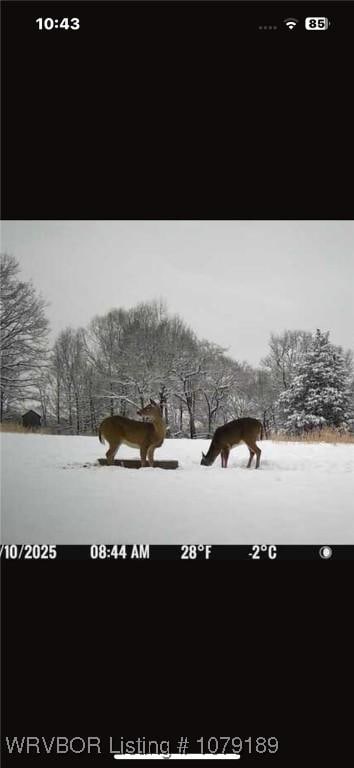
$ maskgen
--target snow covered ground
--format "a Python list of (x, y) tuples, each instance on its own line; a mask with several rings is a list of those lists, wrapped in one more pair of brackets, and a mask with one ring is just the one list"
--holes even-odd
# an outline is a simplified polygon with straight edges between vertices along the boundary
[[(354, 544), (354, 444), (310, 444), (263, 441), (260, 470), (246, 469), (248, 450), (243, 444), (231, 451), (228, 469), (221, 469), (219, 458), (213, 467), (200, 467), (201, 451), (207, 448), (209, 440), (166, 440), (154, 458), (178, 459), (180, 466), (176, 471), (148, 468), (139, 470), (99, 466), (96, 461), (106, 451), (95, 437), (69, 437), (2, 433), (1, 437), (2, 451), (2, 543), (173, 543), (248, 544), (253, 543), (298, 544), (315, 543)], [(122, 446), (119, 457), (137, 457), (137, 451)]]

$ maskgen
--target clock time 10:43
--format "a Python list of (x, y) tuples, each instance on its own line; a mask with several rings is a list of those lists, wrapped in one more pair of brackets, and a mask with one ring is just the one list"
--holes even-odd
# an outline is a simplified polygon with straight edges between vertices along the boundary
[(80, 29), (80, 20), (77, 18), (63, 18), (61, 19), (48, 17), (44, 18), (42, 17), (37, 18), (35, 23), (38, 25), (38, 29), (41, 31), (43, 30), (50, 31), (54, 29), (75, 30)]

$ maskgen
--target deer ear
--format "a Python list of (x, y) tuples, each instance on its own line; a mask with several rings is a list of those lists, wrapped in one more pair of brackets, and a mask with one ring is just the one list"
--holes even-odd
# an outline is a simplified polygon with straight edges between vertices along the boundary
[(205, 455), (202, 451), (202, 458), (205, 459)]
[(150, 402), (152, 405), (156, 405), (156, 402), (151, 398), (150, 397)]

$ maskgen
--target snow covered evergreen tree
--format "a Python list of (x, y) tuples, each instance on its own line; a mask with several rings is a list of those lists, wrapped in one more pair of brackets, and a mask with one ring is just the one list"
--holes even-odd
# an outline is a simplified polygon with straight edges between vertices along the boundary
[(350, 407), (350, 396), (348, 376), (348, 369), (341, 349), (329, 342), (329, 332), (323, 333), (317, 328), (309, 348), (304, 354), (296, 373), (288, 389), (281, 394), (278, 401), (284, 427), (287, 432), (298, 433), (324, 427), (347, 429), (351, 418)]

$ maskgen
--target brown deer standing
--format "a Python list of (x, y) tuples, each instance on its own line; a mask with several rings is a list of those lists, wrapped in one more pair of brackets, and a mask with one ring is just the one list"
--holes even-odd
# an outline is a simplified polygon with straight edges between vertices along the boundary
[(256, 442), (257, 439), (263, 439), (263, 427), (261, 422), (257, 419), (245, 417), (235, 420), (217, 428), (215, 432), (207, 454), (202, 453), (201, 465), (210, 466), (221, 452), (221, 465), (226, 469), (230, 450), (242, 441), (249, 447), (250, 457), (247, 467), (250, 467), (254, 455), (257, 454), (256, 467), (257, 469), (260, 463), (261, 451)]
[(151, 399), (149, 404), (136, 412), (141, 416), (146, 416), (150, 418), (151, 422), (143, 422), (137, 421), (118, 415), (104, 419), (99, 428), (98, 438), (103, 445), (105, 439), (109, 444), (109, 448), (106, 453), (107, 463), (111, 465), (119, 448), (122, 443), (140, 449), (141, 465), (143, 467), (147, 466), (146, 456), (150, 465), (153, 466), (154, 456), (154, 452), (156, 448), (161, 446), (164, 440), (166, 432), (166, 426), (161, 416), (160, 407)]

